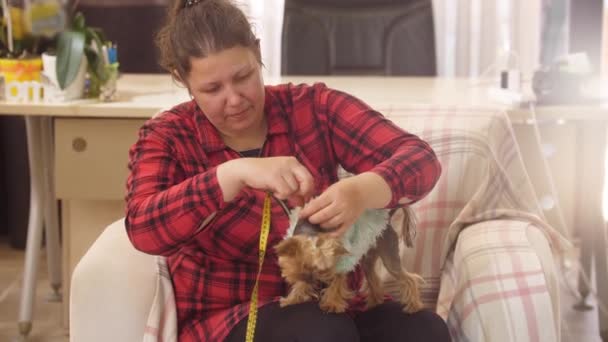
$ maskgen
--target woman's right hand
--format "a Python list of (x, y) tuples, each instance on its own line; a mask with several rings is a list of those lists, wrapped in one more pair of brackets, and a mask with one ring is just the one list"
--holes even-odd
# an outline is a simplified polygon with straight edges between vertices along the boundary
[(217, 170), (217, 176), (224, 195), (224, 201), (229, 201), (233, 199), (243, 187), (247, 186), (252, 188), (271, 192), (278, 199), (291, 201), (293, 205), (302, 206), (312, 196), (314, 188), (314, 180), (311, 174), (306, 167), (301, 164), (295, 157), (269, 157), (267, 158), (241, 158), (232, 160), (220, 165)]

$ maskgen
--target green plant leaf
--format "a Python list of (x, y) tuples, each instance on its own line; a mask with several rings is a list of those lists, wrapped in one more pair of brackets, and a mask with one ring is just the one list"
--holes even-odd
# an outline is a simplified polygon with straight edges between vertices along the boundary
[(87, 45), (92, 44), (92, 42), (96, 42), (95, 43), (100, 55), (101, 55), (102, 51), (103, 41), (96, 31), (94, 29), (90, 28), (85, 28), (85, 33), (87, 37)]
[(105, 34), (101, 28), (95, 27), (91, 27), (91, 28), (96, 34), (100, 39), (103, 42), (107, 42), (108, 40)]
[(85, 28), (85, 18), (82, 12), (77, 12), (74, 17), (72, 25), (72, 29), (78, 31), (83, 31)]
[(58, 82), (62, 90), (75, 79), (78, 73), (84, 52), (85, 42), (85, 37), (83, 33), (72, 31), (64, 31), (59, 36), (57, 51), (57, 62), (56, 69)]
[(105, 68), (105, 64), (101, 60), (101, 56), (97, 52), (97, 51), (90, 47), (85, 47), (85, 54), (87, 58), (88, 63), (88, 67), (90, 74), (90, 76), (95, 78), (104, 82), (108, 79), (107, 74)]

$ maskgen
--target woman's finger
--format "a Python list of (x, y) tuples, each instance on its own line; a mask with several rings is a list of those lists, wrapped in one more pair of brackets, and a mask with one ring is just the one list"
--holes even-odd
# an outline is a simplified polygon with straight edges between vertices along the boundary
[(310, 219), (310, 216), (318, 212), (332, 203), (330, 198), (324, 194), (320, 195), (320, 196), (313, 199), (306, 204), (304, 208), (300, 211), (299, 216), (301, 218), (306, 218)]
[(308, 217), (308, 221), (314, 224), (322, 224), (328, 221), (334, 217), (335, 216), (339, 214), (339, 213), (338, 209), (337, 211), (334, 205), (330, 204), (321, 208), (312, 214)]
[(286, 185), (289, 187), (290, 191), (289, 195), (294, 194), (292, 193), (298, 192), (299, 188), (299, 184), (294, 175), (290, 172), (282, 173), (282, 177)]
[(272, 188), (273, 195), (279, 199), (284, 200), (288, 198), (292, 192), (290, 189), (290, 187), (282, 177), (280, 177), (274, 181)]
[(344, 221), (344, 220), (343, 216), (339, 214), (329, 218), (329, 219), (319, 223), (319, 225), (323, 228), (328, 230), (332, 230), (339, 227), (343, 225)]
[(306, 199), (310, 198), (314, 190), (314, 181), (313, 177), (306, 167), (300, 164), (292, 169), (295, 178), (298, 183), (299, 194)]

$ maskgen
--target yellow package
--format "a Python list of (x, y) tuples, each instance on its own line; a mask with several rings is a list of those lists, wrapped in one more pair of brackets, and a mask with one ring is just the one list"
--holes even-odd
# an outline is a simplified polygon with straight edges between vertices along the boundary
[[(9, 87), (11, 82), (22, 82), (35, 81), (40, 82), (41, 78), (42, 64), (41, 58), (21, 59), (12, 59), (0, 58), (0, 73), (4, 78), (4, 86), (6, 89), (10, 89), (10, 94), (6, 94), (9, 96), (16, 97), (18, 91), (17, 87)], [(27, 98), (33, 98), (33, 94), (29, 94)]]
[(0, 72), (4, 77), (6, 83), (13, 81), (40, 81), (40, 75), (42, 68), (42, 62), (41, 58), (21, 59), (12, 59), (0, 58)]

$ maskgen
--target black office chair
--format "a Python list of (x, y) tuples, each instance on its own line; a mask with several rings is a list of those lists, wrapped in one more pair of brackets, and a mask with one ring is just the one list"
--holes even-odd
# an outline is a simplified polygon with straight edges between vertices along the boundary
[(94, 0), (80, 1), (78, 10), (83, 12), (88, 24), (92, 26), (102, 28), (108, 39), (118, 44), (118, 55), (121, 72), (130, 73), (162, 73), (166, 72), (158, 65), (158, 52), (154, 44), (154, 36), (164, 22), (167, 9), (166, 1), (152, 0), (141, 0), (137, 3), (131, 1), (121, 5), (111, 4), (106, 4), (102, 1)]
[(282, 75), (391, 75), (432, 76), (436, 75), (435, 43), (432, 4), (431, 0), (286, 0), (282, 39)]

